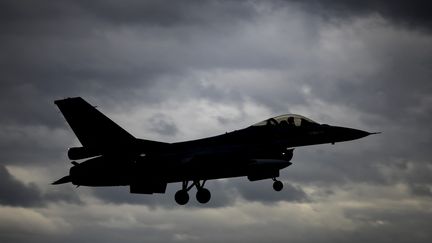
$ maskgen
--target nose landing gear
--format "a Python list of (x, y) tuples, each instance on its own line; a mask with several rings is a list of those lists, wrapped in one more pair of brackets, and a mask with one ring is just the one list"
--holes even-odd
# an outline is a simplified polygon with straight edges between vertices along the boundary
[(189, 196), (188, 191), (194, 187), (194, 185), (197, 189), (196, 197), (197, 201), (203, 204), (207, 203), (210, 199), (211, 198), (211, 194), (209, 190), (203, 187), (206, 181), (205, 179), (201, 184), (199, 180), (195, 180), (190, 186), (188, 185), (189, 181), (183, 181), (182, 184), (182, 189), (176, 192), (175, 197), (175, 201), (180, 205), (186, 205), (189, 200)]
[(283, 183), (275, 178), (272, 178), (273, 182), (273, 189), (276, 191), (281, 191), (283, 188)]

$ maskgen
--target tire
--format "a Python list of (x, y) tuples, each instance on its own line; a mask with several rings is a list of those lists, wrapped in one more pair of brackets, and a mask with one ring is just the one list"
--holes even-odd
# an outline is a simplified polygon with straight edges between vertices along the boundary
[(211, 198), (211, 194), (209, 190), (205, 188), (204, 188), (197, 190), (196, 197), (197, 201), (203, 204), (207, 203), (210, 199)]
[(175, 201), (180, 205), (184, 205), (188, 203), (189, 199), (189, 195), (187, 191), (185, 190), (180, 190), (176, 192), (175, 197)]
[(281, 191), (283, 188), (283, 183), (280, 181), (274, 181), (273, 184), (273, 189), (276, 191)]

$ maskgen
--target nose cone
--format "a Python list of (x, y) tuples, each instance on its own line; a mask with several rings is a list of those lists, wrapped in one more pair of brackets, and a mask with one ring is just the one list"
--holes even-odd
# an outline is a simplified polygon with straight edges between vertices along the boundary
[(340, 127), (336, 127), (334, 136), (335, 134), (336, 141), (346, 141), (359, 139), (367, 136), (373, 134), (377, 134), (375, 133), (371, 133), (361, 130), (350, 128)]
[(351, 138), (348, 140), (353, 140), (362, 138), (367, 136), (371, 134), (371, 133), (361, 130), (348, 128), (346, 132), (347, 137)]

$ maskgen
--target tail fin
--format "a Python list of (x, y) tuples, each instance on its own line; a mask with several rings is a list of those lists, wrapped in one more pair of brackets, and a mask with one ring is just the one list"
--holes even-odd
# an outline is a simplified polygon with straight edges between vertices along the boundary
[(61, 100), (57, 100), (54, 102), (58, 107), (75, 134), (83, 146), (96, 149), (100, 151), (108, 151), (113, 148), (130, 146), (137, 139), (111, 120), (79, 96), (74, 98), (69, 98)]

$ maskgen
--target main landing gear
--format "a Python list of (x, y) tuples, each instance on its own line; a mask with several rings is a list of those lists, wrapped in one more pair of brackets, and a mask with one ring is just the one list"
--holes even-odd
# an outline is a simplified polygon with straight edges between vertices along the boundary
[(210, 199), (211, 198), (211, 194), (209, 190), (203, 187), (206, 181), (207, 180), (203, 180), (201, 184), (199, 180), (195, 180), (191, 185), (188, 185), (190, 181), (183, 181), (182, 184), (182, 189), (176, 192), (175, 196), (175, 200), (178, 204), (183, 205), (185, 205), (189, 200), (189, 196), (188, 191), (194, 187), (194, 185), (197, 189), (196, 197), (197, 201), (203, 204), (207, 203)]
[[(189, 196), (188, 191), (190, 191), (194, 186), (197, 188), (196, 197), (197, 201), (203, 204), (204, 204), (210, 201), (211, 195), (210, 191), (204, 187), (206, 180), (203, 180), (201, 184), (199, 180), (194, 180), (192, 184), (190, 185), (189, 186), (189, 181), (183, 181), (182, 184), (182, 189), (181, 189), (175, 193), (175, 200), (179, 205), (183, 205), (187, 204), (189, 200)], [(281, 191), (283, 188), (283, 183), (275, 178), (272, 178), (273, 182), (273, 189), (276, 191)]]

